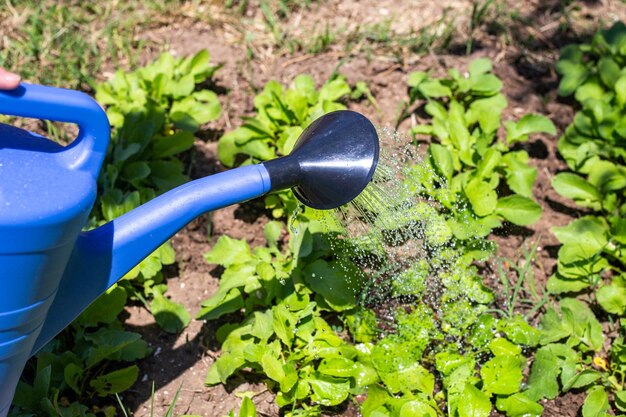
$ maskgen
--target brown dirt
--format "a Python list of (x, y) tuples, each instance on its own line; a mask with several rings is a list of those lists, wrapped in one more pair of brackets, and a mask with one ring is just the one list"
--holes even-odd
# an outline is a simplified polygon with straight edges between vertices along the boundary
[[(305, 38), (327, 24), (338, 31), (341, 40), (324, 52), (315, 55), (300, 51), (291, 54), (275, 45), (273, 36), (263, 23), (260, 9), (253, 5), (240, 17), (218, 11), (216, 4), (203, 5), (202, 12), (191, 10), (156, 24), (137, 36), (152, 46), (140, 61), (150, 61), (163, 46), (179, 55), (186, 55), (207, 47), (214, 63), (222, 64), (215, 81), (224, 109), (222, 117), (210, 125), (196, 142), (191, 173), (196, 178), (222, 170), (216, 156), (216, 140), (222, 132), (238, 126), (241, 116), (252, 114), (254, 92), (272, 78), (287, 84), (299, 73), (310, 73), (320, 84), (338, 67), (351, 83), (366, 80), (379, 105), (380, 111), (365, 101), (350, 106), (367, 115), (379, 126), (394, 126), (400, 105), (406, 98), (406, 74), (417, 69), (442, 74), (450, 67), (465, 68), (470, 59), (486, 55), (494, 60), (496, 74), (503, 80), (509, 105), (504, 115), (507, 120), (531, 112), (546, 114), (553, 120), (561, 133), (570, 121), (573, 113), (570, 105), (558, 99), (554, 90), (558, 80), (553, 68), (559, 46), (571, 39), (588, 34), (596, 26), (624, 16), (626, 7), (618, 1), (575, 2), (580, 10), (568, 10), (572, 30), (564, 35), (557, 30), (565, 18), (556, 1), (510, 2), (511, 10), (519, 10), (519, 21), (500, 9), (492, 19), (502, 19), (507, 28), (501, 32), (485, 24), (475, 34), (477, 51), (470, 56), (443, 54), (413, 54), (405, 48), (364, 40), (345, 49), (345, 39), (369, 25), (388, 22), (391, 32), (405, 36), (437, 22), (445, 12), (455, 20), (455, 38), (464, 50), (464, 29), (470, 14), (470, 1), (439, 1), (417, 0), (411, 3), (394, 0), (339, 1), (335, 0), (297, 11), (281, 22), (281, 29), (290, 37)], [(138, 417), (149, 416), (151, 381), (155, 383), (155, 415), (163, 415), (178, 389), (182, 386), (175, 410), (177, 415), (184, 413), (220, 417), (240, 404), (237, 392), (252, 391), (261, 416), (278, 416), (271, 394), (260, 381), (236, 379), (226, 387), (207, 388), (203, 384), (204, 375), (220, 350), (214, 339), (214, 327), (195, 320), (179, 335), (169, 335), (159, 330), (150, 314), (138, 307), (129, 307), (127, 326), (141, 332), (155, 350), (154, 354), (140, 363), (140, 382), (124, 395), (123, 401)], [(177, 254), (178, 267), (169, 270), (168, 296), (184, 305), (194, 316), (201, 302), (217, 289), (216, 271), (202, 257), (221, 234), (245, 239), (253, 245), (264, 244), (263, 227), (268, 218), (258, 204), (223, 209), (197, 219), (174, 237), (173, 244)], [(556, 240), (548, 228), (567, 224), (578, 213), (571, 203), (557, 195), (550, 186), (550, 178), (566, 166), (556, 155), (556, 139), (540, 135), (521, 147), (528, 150), (539, 173), (534, 192), (544, 211), (541, 221), (528, 228), (509, 227), (494, 236), (500, 255), (514, 261), (521, 255), (520, 246), (526, 242), (540, 242), (534, 269), (540, 288), (554, 269)], [(569, 394), (544, 404), (546, 416), (575, 416), (582, 400), (581, 395)], [(399, 130), (404, 132), (416, 119), (409, 118), (400, 123)], [(352, 407), (342, 415), (359, 415)]]

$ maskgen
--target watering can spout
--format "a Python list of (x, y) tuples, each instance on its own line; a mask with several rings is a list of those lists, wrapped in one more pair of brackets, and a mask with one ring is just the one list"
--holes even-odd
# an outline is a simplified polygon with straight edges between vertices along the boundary
[(100, 227), (79, 235), (46, 320), (33, 349), (32, 353), (36, 352), (77, 317), (87, 307), (135, 266), (191, 221), (203, 213), (260, 196), (270, 191), (270, 177), (263, 165), (250, 165), (196, 180), (169, 191), (135, 209)]
[(338, 207), (354, 199), (370, 182), (377, 164), (379, 153), (378, 136), (375, 127), (363, 116), (353, 111), (337, 111), (318, 118), (302, 133), (290, 155), (260, 164), (244, 166), (190, 182), (168, 192), (100, 227), (79, 235), (52, 305), (32, 352), (36, 352), (64, 328), (97, 298), (135, 266), (193, 219), (207, 212), (258, 197), (270, 191), (291, 188), (301, 202), (313, 208), (326, 209)]

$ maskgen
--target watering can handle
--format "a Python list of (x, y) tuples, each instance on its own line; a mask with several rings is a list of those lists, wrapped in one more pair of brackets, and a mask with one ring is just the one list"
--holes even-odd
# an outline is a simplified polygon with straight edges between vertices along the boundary
[(79, 126), (79, 134), (74, 141), (58, 154), (61, 163), (72, 169), (78, 169), (91, 172), (95, 178), (98, 174), (109, 142), (110, 126), (105, 112), (94, 99), (84, 93), (72, 90), (46, 86), (21, 83), (19, 87), (13, 90), (0, 91), (0, 114), (49, 120), (61, 122), (74, 123)]

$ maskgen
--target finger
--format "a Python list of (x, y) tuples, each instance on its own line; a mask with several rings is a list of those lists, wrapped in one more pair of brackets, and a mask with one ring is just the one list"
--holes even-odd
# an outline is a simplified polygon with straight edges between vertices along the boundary
[(14, 89), (18, 87), (21, 79), (19, 75), (10, 72), (0, 67), (0, 90), (9, 90)]

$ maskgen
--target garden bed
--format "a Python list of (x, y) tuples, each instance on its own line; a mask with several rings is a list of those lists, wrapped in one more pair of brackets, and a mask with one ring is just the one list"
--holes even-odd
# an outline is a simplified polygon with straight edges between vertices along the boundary
[[(208, 47), (213, 61), (224, 65), (217, 75), (217, 85), (227, 90), (225, 112), (221, 119), (212, 125), (207, 137), (196, 141), (192, 177), (198, 178), (223, 169), (218, 162), (214, 131), (222, 131), (240, 123), (239, 117), (252, 111), (250, 87), (263, 85), (272, 78), (287, 84), (298, 74), (311, 73), (319, 84), (334, 71), (341, 59), (345, 59), (339, 70), (352, 83), (366, 81), (381, 108), (380, 112), (367, 102), (350, 105), (352, 109), (363, 112), (379, 126), (393, 126), (400, 102), (406, 95), (406, 77), (409, 72), (420, 70), (442, 75), (450, 68), (465, 68), (472, 59), (485, 56), (494, 60), (494, 71), (503, 82), (505, 94), (509, 102), (504, 119), (527, 113), (545, 114), (554, 122), (561, 133), (573, 118), (572, 104), (557, 98), (558, 77), (554, 69), (559, 47), (566, 41), (555, 34), (559, 19), (558, 4), (551, 5), (521, 4), (520, 14), (529, 20), (530, 25), (519, 36), (537, 33), (537, 50), (530, 50), (518, 44), (507, 44), (481, 30), (477, 50), (470, 55), (430, 54), (409, 55), (407, 61), (399, 62), (388, 55), (384, 45), (370, 56), (362, 52), (353, 54), (342, 51), (342, 45), (331, 45), (328, 51), (315, 54), (275, 55), (270, 47), (258, 46), (260, 55), (247, 62), (239, 34), (228, 33), (233, 28), (216, 22), (209, 28), (203, 22), (188, 26), (183, 19), (139, 35), (150, 39), (168, 42), (171, 49), (182, 56)], [(212, 416), (225, 414), (241, 402), (233, 393), (247, 391), (260, 392), (254, 401), (261, 415), (278, 415), (273, 398), (262, 384), (237, 379), (225, 387), (206, 388), (202, 381), (219, 348), (213, 339), (213, 326), (194, 321), (181, 335), (174, 336), (163, 333), (153, 325), (151, 316), (139, 308), (131, 308), (127, 323), (148, 330), (144, 337), (161, 353), (145, 360), (141, 367), (144, 380), (155, 380), (157, 387), (155, 403), (166, 409), (179, 385), (183, 385), (176, 411)], [(222, 234), (245, 239), (252, 245), (264, 244), (263, 227), (269, 218), (260, 204), (249, 203), (223, 209), (195, 221), (173, 239), (179, 267), (171, 270), (169, 295), (183, 304), (194, 314), (198, 309), (198, 303), (217, 288), (215, 267), (206, 264), (202, 256)], [(544, 136), (523, 145), (532, 157), (531, 164), (538, 168), (538, 177), (533, 192), (543, 209), (541, 220), (529, 227), (508, 227), (498, 230), (493, 238), (498, 244), (498, 255), (516, 261), (521, 255), (520, 246), (526, 242), (538, 243), (538, 254), (533, 266), (538, 282), (544, 285), (555, 266), (558, 241), (549, 231), (550, 227), (566, 225), (581, 212), (569, 200), (558, 195), (550, 185), (551, 178), (567, 166), (556, 154), (556, 139)], [(442, 16), (443, 7), (415, 6), (408, 10), (402, 2), (343, 2), (312, 6), (289, 17), (297, 22), (325, 24), (334, 20), (365, 22), (354, 17), (364, 14), (374, 21), (377, 10), (380, 17), (403, 15), (400, 24), (415, 28), (416, 20), (431, 24)], [(618, 4), (583, 4), (585, 11), (576, 13), (584, 22), (574, 22), (589, 30), (621, 10)], [(568, 394), (544, 404), (544, 416), (575, 416), (584, 399), (582, 395)], [(144, 383), (125, 394), (126, 402), (139, 416), (146, 415), (150, 397), (150, 384)], [(465, 25), (470, 4), (457, 2), (453, 14)], [(407, 119), (398, 127), (401, 132), (411, 126), (411, 120)], [(251, 6), (247, 12), (259, 18), (260, 10)], [(255, 68), (248, 75), (240, 70), (244, 66)], [(358, 415), (354, 409), (340, 415)], [(212, 234), (209, 244), (206, 238), (210, 230)], [(428, 16), (416, 12), (425, 10)], [(580, 37), (589, 36), (583, 30)]]

